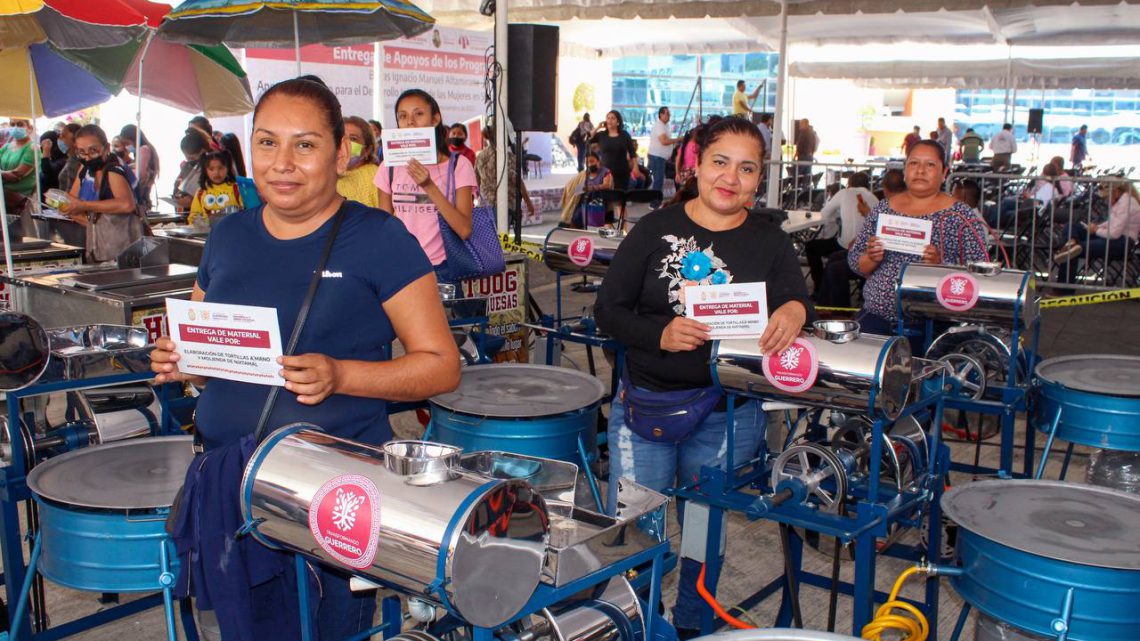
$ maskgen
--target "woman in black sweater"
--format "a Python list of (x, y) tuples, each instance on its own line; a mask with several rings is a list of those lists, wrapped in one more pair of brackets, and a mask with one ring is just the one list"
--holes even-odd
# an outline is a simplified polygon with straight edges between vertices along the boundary
[(631, 175), (630, 160), (635, 154), (632, 138), (626, 129), (620, 112), (613, 110), (607, 114), (603, 125), (595, 135), (591, 142), (598, 143), (602, 164), (605, 168), (609, 169), (613, 176), (613, 189), (620, 191), (628, 191)]
[[(741, 119), (726, 119), (707, 129), (698, 144), (697, 198), (653, 212), (639, 221), (619, 247), (601, 288), (595, 309), (600, 328), (627, 347), (627, 374), (611, 409), (608, 430), (610, 449), (610, 510), (615, 506), (617, 479), (627, 478), (656, 490), (693, 482), (702, 465), (719, 466), (725, 461), (727, 418), (722, 398), (690, 434), (675, 442), (632, 431), (625, 418), (626, 385), (652, 392), (695, 391), (712, 386), (709, 362), (711, 346), (707, 325), (685, 317), (684, 286), (695, 285), (766, 282), (767, 305), (772, 314), (758, 345), (765, 354), (777, 353), (790, 346), (814, 312), (791, 240), (779, 227), (750, 214), (748, 210), (761, 177), (763, 142), (756, 125)], [(701, 602), (695, 586), (700, 564), (692, 559), (682, 559), (678, 601), (673, 611), (674, 623), (682, 637), (694, 636), (700, 621)], [(735, 414), (734, 466), (753, 458), (763, 439), (766, 418), (756, 403), (738, 404)], [(683, 504), (678, 503), (679, 520), (683, 523)]]

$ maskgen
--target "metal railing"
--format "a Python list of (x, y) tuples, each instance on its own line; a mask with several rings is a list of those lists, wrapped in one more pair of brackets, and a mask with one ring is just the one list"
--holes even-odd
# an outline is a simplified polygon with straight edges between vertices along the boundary
[[(871, 190), (876, 192), (883, 175), (887, 169), (903, 169), (902, 161), (831, 162), (801, 161), (781, 161), (779, 201), (768, 206), (791, 210), (820, 211), (827, 200), (827, 186), (834, 184), (845, 185), (845, 179), (855, 172), (868, 172), (871, 178)], [(773, 164), (766, 161), (763, 179), (758, 194), (767, 195), (768, 168)]]
[[(1110, 199), (1113, 185), (1125, 184), (1135, 187), (1137, 181), (1113, 176), (1069, 176), (1017, 175), (964, 171), (951, 173), (947, 179), (947, 191), (961, 181), (974, 180), (981, 189), (981, 210), (1001, 253), (1001, 257), (1010, 267), (1034, 272), (1039, 286), (1052, 285), (1079, 290), (1098, 290), (1140, 286), (1140, 243), (1124, 234), (1113, 240), (1087, 231), (1098, 228), (1107, 229), (1110, 211), (1113, 205)], [(1080, 251), (1063, 251), (1072, 246), (1070, 240), (1076, 241)]]
[[(1084, 232), (1092, 225), (1107, 226), (1112, 203), (1110, 199), (1112, 185), (1121, 183), (1136, 187), (1140, 181), (1115, 175), (1049, 177), (1022, 173), (1024, 169), (1014, 168), (1005, 172), (979, 171), (975, 167), (957, 168), (948, 175), (945, 188), (949, 193), (957, 183), (971, 179), (978, 184), (981, 194), (979, 209), (991, 229), (993, 242), (989, 249), (992, 258), (1012, 268), (1034, 271), (1039, 287), (1051, 285), (1076, 290), (1097, 290), (1140, 287), (1140, 242), (1135, 238), (1104, 239)], [(827, 186), (838, 183), (844, 186), (851, 173), (862, 171), (870, 173), (872, 191), (877, 191), (886, 169), (903, 169), (902, 161), (853, 162), (837, 163), (785, 161), (781, 164), (780, 201), (767, 205), (783, 209), (819, 211), (828, 199)], [(1061, 253), (1071, 239), (1078, 239), (1081, 251)], [(766, 179), (758, 191), (761, 196), (767, 193)]]

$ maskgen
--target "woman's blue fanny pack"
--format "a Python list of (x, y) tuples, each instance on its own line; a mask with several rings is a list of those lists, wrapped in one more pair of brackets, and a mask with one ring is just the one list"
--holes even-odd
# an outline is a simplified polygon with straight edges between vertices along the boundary
[(674, 443), (686, 440), (712, 412), (722, 397), (721, 391), (715, 386), (701, 388), (658, 392), (636, 387), (629, 381), (628, 370), (622, 376), (622, 397), (626, 425), (637, 435), (649, 441), (664, 443)]

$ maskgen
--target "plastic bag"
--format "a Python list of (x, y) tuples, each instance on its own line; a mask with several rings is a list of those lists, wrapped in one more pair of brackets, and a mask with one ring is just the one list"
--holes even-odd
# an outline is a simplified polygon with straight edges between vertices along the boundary
[(1086, 482), (1090, 484), (1140, 495), (1140, 452), (1097, 449), (1091, 454), (1087, 470)]
[(975, 641), (1050, 641), (1045, 638), (1019, 629), (1006, 623), (990, 617), (982, 612), (978, 612), (975, 634)]

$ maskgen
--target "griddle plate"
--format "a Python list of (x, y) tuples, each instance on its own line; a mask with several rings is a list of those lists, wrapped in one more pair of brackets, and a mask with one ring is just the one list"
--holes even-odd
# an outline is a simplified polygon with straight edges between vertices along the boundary
[(1140, 496), (1093, 486), (1051, 481), (1011, 480), (991, 480), (976, 482), (954, 488), (943, 497), (942, 506), (947, 516), (962, 527), (996, 543), (1034, 555), (1082, 565), (1140, 571)]
[(556, 415), (583, 409), (597, 402), (606, 393), (603, 385), (597, 378), (569, 369), (549, 366), (521, 364), (490, 364), (463, 368), (460, 385), (455, 391), (434, 397), (432, 403), (450, 410), (478, 416), (506, 418), (524, 418)]
[(197, 268), (192, 266), (177, 264), (163, 265), (138, 268), (80, 273), (65, 280), (61, 278), (61, 283), (78, 288), (96, 291), (126, 287), (146, 283), (167, 282), (181, 280), (193, 280), (197, 273)]
[(1037, 376), (1042, 379), (1078, 391), (1115, 396), (1140, 397), (1140, 357), (1104, 354), (1089, 354), (1054, 357), (1041, 362), (1037, 368)]
[(36, 495), (54, 502), (77, 507), (116, 510), (137, 510), (170, 507), (193, 457), (192, 437), (159, 437), (122, 441), (78, 450), (50, 459), (34, 468), (28, 477), (28, 486)]

